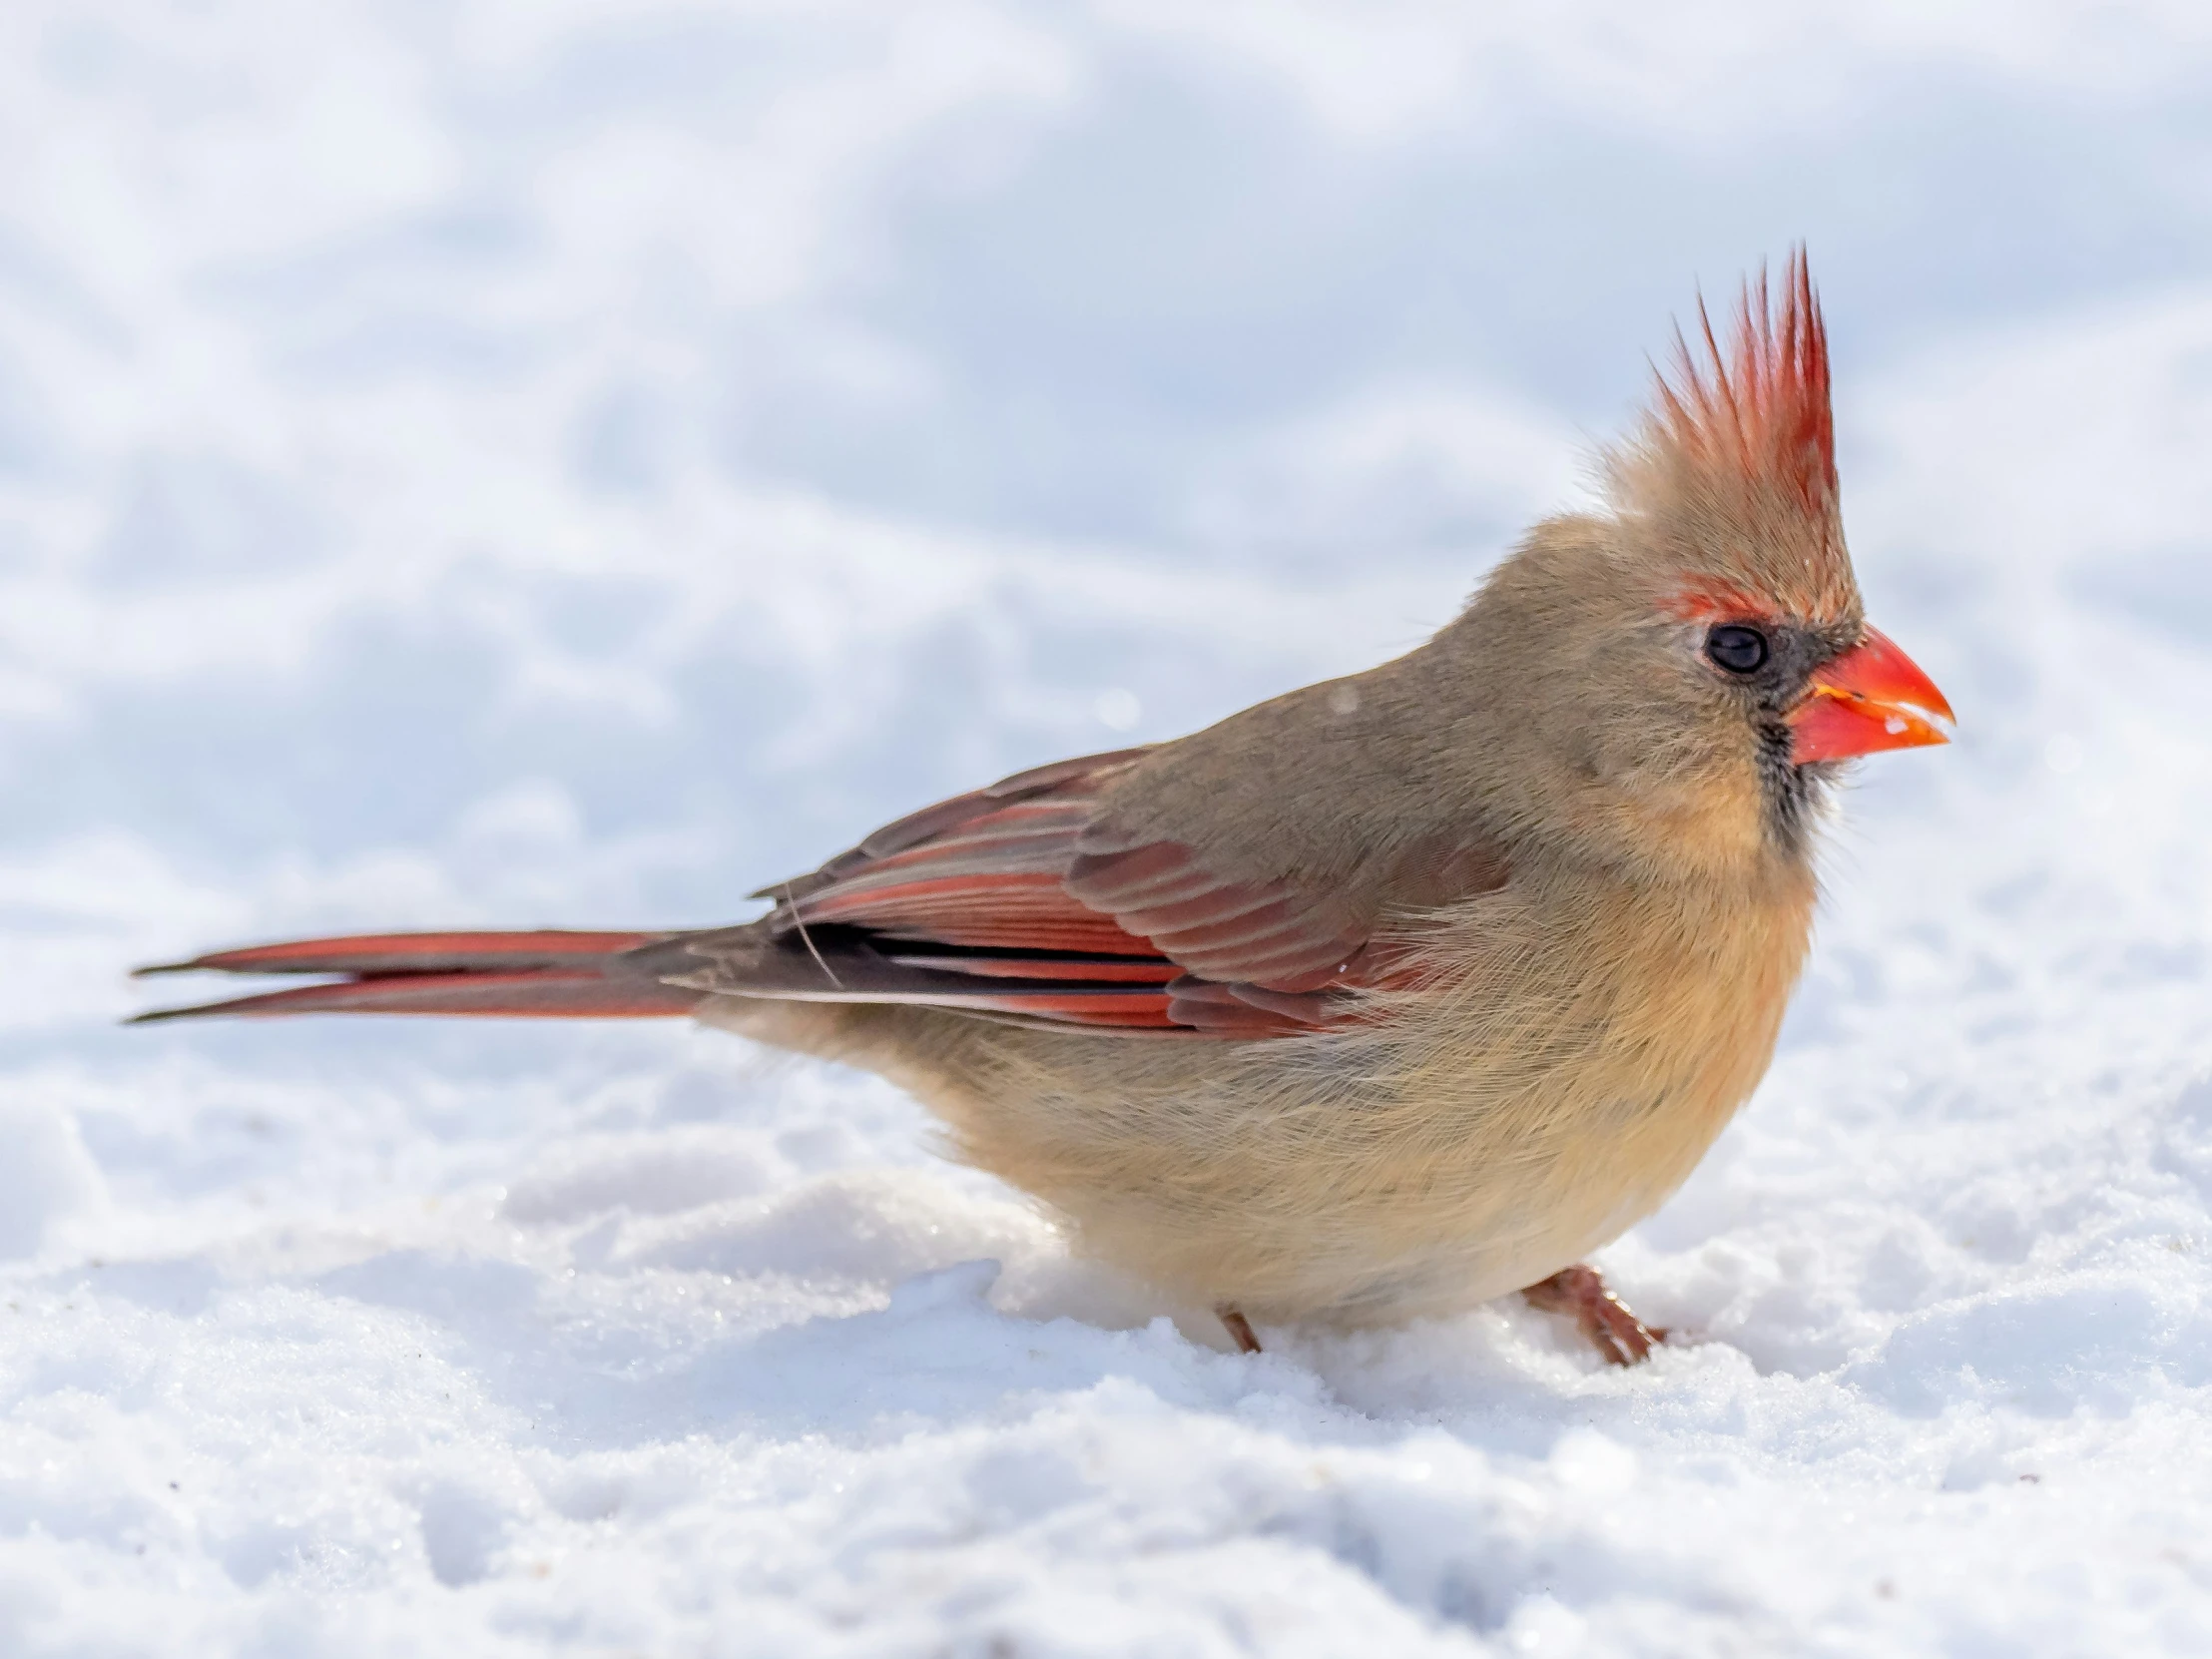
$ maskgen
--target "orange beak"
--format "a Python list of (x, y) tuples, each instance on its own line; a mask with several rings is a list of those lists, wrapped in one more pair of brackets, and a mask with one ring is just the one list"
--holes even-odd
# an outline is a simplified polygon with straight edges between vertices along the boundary
[(1949, 734), (1933, 723), (1937, 719), (1949, 726), (1955, 719), (1943, 695), (1920, 668), (1887, 637), (1870, 626), (1862, 643), (1825, 664), (1813, 677), (1805, 700), (1788, 718), (1793, 734), (1793, 763), (1847, 759), (1881, 751), (1947, 743)]

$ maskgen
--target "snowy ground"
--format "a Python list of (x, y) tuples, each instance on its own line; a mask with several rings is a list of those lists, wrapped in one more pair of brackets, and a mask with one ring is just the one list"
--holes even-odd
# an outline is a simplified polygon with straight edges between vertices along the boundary
[[(2183, 1654), (2212, 1649), (2212, 28), (2202, 7), (1556, 5), (1501, 24), (1488, 6), (476, 0), (468, 5), (16, 3), (0, 20), (0, 1652), (10, 1655)], [(919, 1112), (872, 1079), (785, 1065), (680, 1026), (275, 1025), (122, 1031), (128, 964), (259, 936), (372, 924), (706, 923), (889, 815), (1023, 765), (1189, 729), (1256, 697), (1395, 651), (1441, 620), (1518, 524), (1577, 488), (1577, 444), (1621, 423), (1671, 312), (1808, 238), (1836, 338), (1848, 513), (1874, 615), (1937, 677), (1963, 717), (1958, 746), (1871, 765), (1836, 849), (1821, 945), (1769, 1082), (1684, 1193), (1603, 1260), (1638, 1309), (1699, 1339), (1620, 1375), (1515, 1306), (1359, 1340), (1284, 1332), (1255, 1360), (1194, 1345), (989, 1182), (933, 1160)]]

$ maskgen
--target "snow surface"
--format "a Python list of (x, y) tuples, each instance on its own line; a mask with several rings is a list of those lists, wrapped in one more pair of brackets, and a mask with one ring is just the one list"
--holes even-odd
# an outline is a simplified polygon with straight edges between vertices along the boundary
[[(0, 23), (0, 1655), (2188, 1654), (2212, 1650), (2212, 744), (2210, 13), (2200, 5), (1490, 5), (553, 0), (389, 4), (14, 0)], [(1768, 1083), (1681, 1196), (1602, 1259), (1635, 1307), (1695, 1339), (1624, 1375), (1516, 1305), (1357, 1339), (1279, 1331), (1249, 1360), (1184, 1335), (991, 1182), (933, 1159), (927, 1122), (890, 1088), (677, 1027), (322, 1022), (122, 1031), (128, 964), (264, 936), (370, 925), (708, 923), (890, 815), (1027, 764), (1175, 732), (1420, 638), (1530, 515), (1572, 497), (1584, 435), (1618, 429), (1671, 313), (1807, 237), (1835, 329), (1848, 513), (1872, 610), (1953, 697), (1959, 744), (1869, 766), (1836, 848), (1821, 942)]]

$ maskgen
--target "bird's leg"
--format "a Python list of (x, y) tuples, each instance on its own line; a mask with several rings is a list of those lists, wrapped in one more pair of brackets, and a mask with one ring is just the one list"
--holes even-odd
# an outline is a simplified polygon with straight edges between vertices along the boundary
[(1615, 1294), (1610, 1292), (1595, 1269), (1578, 1265), (1561, 1271), (1521, 1292), (1530, 1305), (1540, 1310), (1570, 1315), (1608, 1363), (1625, 1367), (1645, 1360), (1654, 1344), (1665, 1341), (1666, 1330), (1644, 1326)]
[(1247, 1318), (1233, 1306), (1224, 1304), (1217, 1307), (1215, 1311), (1235, 1343), (1240, 1353), (1253, 1354), (1262, 1352), (1262, 1347)]

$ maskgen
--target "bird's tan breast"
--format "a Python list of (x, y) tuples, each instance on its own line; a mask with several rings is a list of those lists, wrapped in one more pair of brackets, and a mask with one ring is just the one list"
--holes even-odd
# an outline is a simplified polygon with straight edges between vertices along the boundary
[(1517, 914), (1483, 916), (1479, 906), (1445, 928), (1434, 946), (1435, 983), (1407, 996), (1392, 1103), (1408, 1129), (1395, 1158), (1401, 1187), (1422, 1195), (1405, 1233), (1441, 1235), (1463, 1226), (1485, 1296), (1516, 1288), (1580, 1259), (1652, 1211), (1681, 1184), (1764, 1074), (1808, 944), (1813, 892), (1810, 878), (1745, 889), (1591, 890), (1584, 884), (1523, 893)]

